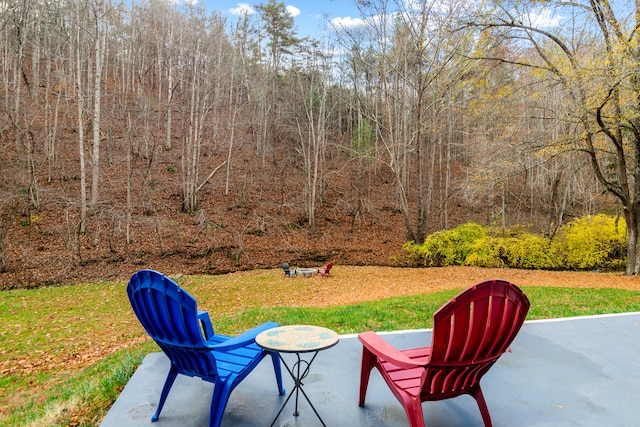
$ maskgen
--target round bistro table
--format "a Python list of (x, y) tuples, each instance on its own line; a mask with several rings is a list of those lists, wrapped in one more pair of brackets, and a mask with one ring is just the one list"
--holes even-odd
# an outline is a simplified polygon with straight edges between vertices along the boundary
[[(338, 333), (323, 327), (308, 325), (291, 325), (273, 328), (265, 331), (256, 336), (256, 343), (267, 351), (278, 353), (282, 362), (294, 381), (294, 388), (285, 401), (271, 424), (273, 426), (294, 393), (296, 397), (294, 416), (299, 416), (298, 408), (299, 392), (304, 396), (324, 427), (325, 424), (303, 389), (303, 380), (309, 373), (311, 365), (320, 351), (335, 346), (339, 340)], [(296, 363), (290, 368), (282, 357), (282, 353), (292, 353), (296, 355), (297, 359)], [(303, 360), (300, 355), (304, 353), (314, 353), (309, 361)]]

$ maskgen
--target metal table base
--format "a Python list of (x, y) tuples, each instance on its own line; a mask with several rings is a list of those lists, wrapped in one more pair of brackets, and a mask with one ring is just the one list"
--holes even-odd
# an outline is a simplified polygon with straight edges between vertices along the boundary
[[(324, 422), (307, 395), (302, 386), (304, 385), (303, 381), (307, 376), (310, 370), (310, 367), (318, 354), (318, 351), (316, 351), (310, 361), (302, 360), (300, 353), (295, 353), (298, 361), (290, 368), (280, 353), (280, 358), (285, 367), (294, 381), (294, 387), (282, 406), (270, 426), (273, 427), (279, 417), (295, 392), (295, 410), (293, 414), (295, 417), (299, 416), (299, 393), (301, 392), (304, 397), (307, 401), (320, 421), (323, 426), (326, 427)], [(302, 370), (302, 365), (306, 366)]]
[[(303, 380), (308, 376), (312, 364), (319, 352), (327, 349), (337, 344), (340, 336), (335, 332), (324, 327), (309, 325), (292, 325), (278, 327), (264, 331), (256, 336), (256, 344), (270, 352), (278, 352), (280, 360), (294, 381), (294, 387), (275, 417), (270, 427), (273, 427), (291, 398), (295, 393), (295, 405), (294, 416), (299, 416), (299, 410), (300, 392), (303, 395), (324, 427), (327, 427), (303, 388)], [(290, 367), (285, 360), (282, 353), (295, 354), (297, 361)], [(307, 362), (301, 358), (302, 353), (314, 354)]]

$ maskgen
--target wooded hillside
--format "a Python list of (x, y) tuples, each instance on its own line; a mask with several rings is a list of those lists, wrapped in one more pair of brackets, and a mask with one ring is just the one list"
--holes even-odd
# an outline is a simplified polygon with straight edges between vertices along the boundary
[[(228, 272), (249, 268), (273, 268), (283, 263), (313, 267), (324, 263), (404, 265), (401, 244), (468, 221), (505, 226), (521, 224), (549, 236), (568, 218), (601, 212), (625, 215), (630, 243), (628, 273), (637, 273), (636, 245), (640, 172), (636, 166), (640, 137), (638, 105), (637, 29), (629, 6), (612, 7), (607, 1), (585, 2), (579, 19), (558, 21), (551, 30), (530, 17), (544, 6), (537, 2), (515, 2), (513, 8), (474, 10), (464, 1), (394, 3), (358, 2), (364, 21), (358, 29), (330, 26), (323, 39), (301, 39), (283, 3), (271, 0), (233, 22), (198, 7), (175, 6), (169, 1), (70, 0), (63, 2), (0, 0), (0, 103), (0, 288), (126, 277), (139, 268), (155, 268), (167, 274)], [(574, 8), (551, 1), (544, 5), (566, 19)]]

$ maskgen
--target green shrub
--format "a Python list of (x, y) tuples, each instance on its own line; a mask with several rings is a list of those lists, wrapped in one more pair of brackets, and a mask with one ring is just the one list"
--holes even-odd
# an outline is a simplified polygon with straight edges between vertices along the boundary
[(528, 269), (555, 269), (559, 267), (558, 257), (552, 251), (550, 241), (544, 237), (527, 232), (520, 226), (501, 231), (492, 228), (487, 232), (491, 235), (477, 240), (473, 245), (473, 250), (465, 260), (464, 265), (484, 267), (506, 267)]
[(603, 215), (582, 217), (561, 227), (553, 241), (540, 235), (529, 232), (525, 226), (517, 225), (508, 229), (496, 228), (487, 228), (475, 223), (467, 223), (450, 230), (439, 231), (428, 236), (422, 245), (411, 242), (405, 244), (404, 249), (408, 252), (410, 260), (419, 265), (430, 267), (461, 265), (484, 267), (508, 267), (526, 269), (544, 269), (548, 270), (563, 269), (619, 269), (625, 266), (626, 238), (625, 224), (623, 220), (617, 222), (615, 218)]
[(600, 269), (619, 268), (625, 265), (626, 248), (627, 242), (625, 220), (618, 221), (614, 218), (601, 214), (594, 216), (587, 216), (579, 218), (561, 227), (553, 243), (558, 253), (562, 254), (563, 263), (567, 269)]
[(502, 255), (506, 259), (506, 263), (509, 267), (525, 269), (547, 269), (551, 270), (559, 268), (560, 264), (558, 256), (554, 252), (550, 240), (542, 236), (536, 235), (529, 233), (524, 233), (516, 237), (505, 238), (502, 247)]
[(487, 230), (479, 224), (471, 223), (467, 223), (450, 230), (445, 230), (434, 233), (428, 236), (423, 244), (419, 245), (413, 242), (404, 245), (405, 250), (408, 250), (415, 260), (428, 267), (433, 267), (457, 265), (462, 265), (467, 257), (473, 250), (474, 244), (477, 240), (487, 236)]
[(486, 236), (476, 240), (471, 246), (471, 253), (468, 254), (465, 259), (463, 265), (480, 267), (495, 268), (506, 267), (505, 262), (500, 256), (503, 243), (502, 238)]

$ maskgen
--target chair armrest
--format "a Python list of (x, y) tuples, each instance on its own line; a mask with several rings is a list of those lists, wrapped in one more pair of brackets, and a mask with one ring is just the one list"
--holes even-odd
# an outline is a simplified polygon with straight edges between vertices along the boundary
[(210, 317), (207, 311), (198, 310), (197, 317), (200, 322), (202, 327), (205, 340), (207, 340), (215, 335), (211, 322)]
[(272, 322), (267, 322), (235, 337), (229, 339), (221, 343), (210, 343), (209, 347), (217, 351), (228, 351), (249, 345), (255, 342), (255, 337), (260, 333), (266, 330), (274, 328), (279, 326), (279, 324)]
[(429, 356), (422, 358), (411, 359), (395, 348), (374, 332), (370, 331), (358, 335), (358, 338), (366, 349), (372, 353), (381, 360), (389, 362), (399, 367), (407, 369), (420, 367), (424, 367), (429, 362), (430, 358)]

